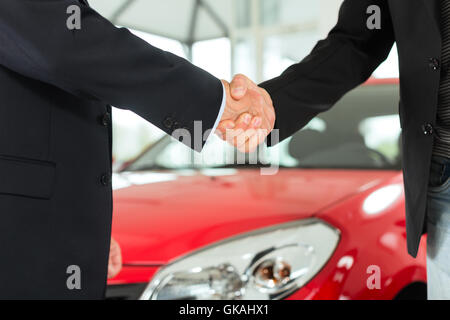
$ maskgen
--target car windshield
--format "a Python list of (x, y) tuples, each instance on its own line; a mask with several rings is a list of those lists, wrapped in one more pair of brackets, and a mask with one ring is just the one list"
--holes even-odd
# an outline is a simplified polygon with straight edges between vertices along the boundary
[(232, 147), (215, 136), (210, 137), (202, 153), (198, 154), (169, 136), (165, 137), (153, 145), (132, 163), (125, 168), (126, 171), (159, 170), (226, 168), (234, 167), (241, 168), (254, 168), (259, 166), (276, 165), (283, 168), (344, 169), (374, 169), (397, 170), (401, 167), (400, 145), (401, 135), (401, 129), (398, 114), (398, 104), (399, 90), (398, 85), (389, 84), (387, 85), (369, 85), (360, 87), (349, 93), (342, 99), (329, 111), (320, 115), (314, 119), (303, 129), (290, 138), (271, 148), (264, 146), (256, 153), (249, 155), (240, 154)]

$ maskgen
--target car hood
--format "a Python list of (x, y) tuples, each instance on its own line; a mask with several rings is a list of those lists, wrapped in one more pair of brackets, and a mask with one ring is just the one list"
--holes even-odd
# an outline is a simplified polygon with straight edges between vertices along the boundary
[(259, 170), (228, 170), (219, 170), (199, 171), (122, 173), (115, 176), (113, 235), (122, 247), (124, 263), (128, 265), (163, 265), (180, 256), (210, 244), (242, 233), (269, 226), (310, 217), (357, 193), (381, 183), (398, 173), (387, 171), (306, 170), (283, 170), (272, 176), (262, 176)]

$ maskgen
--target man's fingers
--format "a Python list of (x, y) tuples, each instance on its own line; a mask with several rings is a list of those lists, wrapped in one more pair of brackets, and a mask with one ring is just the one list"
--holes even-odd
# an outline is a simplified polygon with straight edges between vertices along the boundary
[(232, 145), (233, 145), (240, 151), (244, 153), (252, 153), (256, 151), (259, 145), (261, 145), (265, 140), (268, 134), (270, 133), (269, 130), (252, 128), (246, 129), (236, 127), (236, 128), (226, 131), (225, 140)]
[(238, 142), (236, 146), (239, 151), (246, 153), (252, 153), (256, 151), (260, 145), (264, 143), (267, 137), (270, 132), (265, 129), (250, 129), (240, 136), (238, 136), (237, 140)]
[(251, 125), (250, 126), (255, 129), (259, 129), (261, 127), (262, 123), (262, 118), (260, 117), (254, 117), (251, 122)]
[(231, 130), (235, 128), (235, 122), (231, 120), (225, 120), (220, 122), (216, 130), (216, 133), (221, 139), (226, 140), (226, 135), (228, 130)]
[(252, 117), (249, 113), (245, 113), (241, 115), (235, 122), (230, 120), (225, 120), (220, 123), (218, 127), (216, 132), (219, 136), (219, 137), (233, 145), (236, 146), (236, 142), (235, 141), (237, 137), (241, 135), (249, 128), (252, 121)]
[(252, 122), (253, 119), (251, 114), (247, 113), (242, 113), (238, 118), (235, 123), (235, 128), (233, 129), (240, 129), (247, 130), (250, 126)]
[(235, 138), (235, 145), (238, 149), (239, 150), (243, 152), (246, 152), (246, 147), (247, 143), (251, 140), (256, 138), (257, 140), (257, 130), (253, 129), (249, 129), (245, 131), (244, 131), (239, 135)]

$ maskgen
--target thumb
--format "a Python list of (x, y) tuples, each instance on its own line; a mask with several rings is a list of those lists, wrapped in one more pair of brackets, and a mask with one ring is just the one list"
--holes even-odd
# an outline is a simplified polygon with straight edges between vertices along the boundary
[(246, 76), (242, 75), (236, 75), (233, 79), (230, 85), (231, 93), (232, 98), (236, 100), (241, 100), (246, 94), (249, 87), (249, 83), (250, 81)]

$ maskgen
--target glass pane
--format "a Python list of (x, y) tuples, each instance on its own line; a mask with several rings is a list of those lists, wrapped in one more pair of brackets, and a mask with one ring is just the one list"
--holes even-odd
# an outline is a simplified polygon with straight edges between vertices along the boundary
[(262, 25), (266, 26), (278, 24), (280, 20), (280, 10), (281, 2), (278, 0), (262, 0), (261, 3), (261, 17), (260, 17)]
[(235, 6), (236, 26), (239, 28), (246, 28), (250, 26), (251, 24), (251, 0), (234, 0), (235, 2)]
[(231, 79), (231, 54), (230, 41), (227, 37), (218, 39), (203, 41), (195, 43), (193, 47), (193, 63), (196, 65), (212, 74), (218, 78), (223, 79)]
[[(320, 168), (389, 169), (399, 169), (401, 160), (400, 148), (401, 136), (401, 128), (397, 112), (398, 94), (398, 85), (375, 85), (362, 87), (345, 96), (331, 111), (322, 114), (311, 122), (308, 126), (280, 145), (278, 150), (271, 150), (271, 152), (280, 152), (281, 165), (290, 166), (282, 160), (288, 156), (290, 161), (294, 166)], [(298, 161), (293, 163), (292, 158)]]
[(270, 79), (278, 76), (287, 68), (293, 64), (299, 62), (307, 55), (308, 55), (317, 42), (318, 37), (317, 32), (313, 31), (308, 32), (302, 32), (290, 34), (271, 36), (266, 38), (264, 42), (264, 58), (263, 75), (264, 79)]
[(255, 43), (254, 39), (250, 37), (246, 38), (242, 38), (237, 40), (235, 47), (235, 61), (234, 70), (236, 70), (240, 73), (245, 74), (251, 79), (255, 79), (256, 73), (256, 63), (255, 58), (256, 54)]
[(261, 24), (265, 26), (271, 26), (303, 23), (317, 20), (319, 16), (319, 1), (303, 0), (260, 0), (260, 16)]
[(377, 116), (368, 118), (361, 122), (359, 129), (361, 135), (364, 137), (367, 147), (382, 154), (392, 162), (396, 161), (399, 156), (399, 138), (401, 133), (401, 129), (399, 123), (399, 117), (396, 115), (388, 115), (384, 116)]
[(173, 142), (167, 145), (168, 146), (157, 155), (155, 163), (157, 167), (163, 167), (173, 169), (189, 168), (192, 167), (192, 161), (193, 151), (189, 148), (183, 144), (173, 139)]

